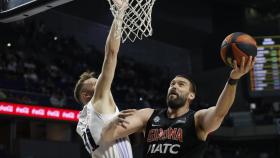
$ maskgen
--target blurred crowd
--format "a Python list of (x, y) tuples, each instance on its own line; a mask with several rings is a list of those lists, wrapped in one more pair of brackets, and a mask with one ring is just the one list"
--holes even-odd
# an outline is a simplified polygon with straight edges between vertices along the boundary
[[(276, 153), (277, 149), (270, 146), (273, 146), (273, 143), (268, 143), (265, 141), (258, 141), (260, 142), (255, 141), (251, 141), (247, 140), (248, 141), (238, 141), (234, 142), (230, 145), (228, 143), (222, 144), (216, 145), (218, 144), (211, 144), (209, 145), (205, 154), (204, 158), (277, 158), (279, 154), (280, 153)], [(268, 146), (260, 148), (260, 143), (263, 143)], [(255, 143), (255, 145), (253, 144), (251, 143)], [(244, 143), (244, 145), (241, 144)]]
[[(47, 30), (43, 22), (25, 22), (1, 25), (1, 45), (0, 52), (0, 99), (5, 100), (22, 103), (33, 104), (50, 105), (59, 107), (80, 108), (75, 102), (73, 98), (73, 89), (76, 81), (81, 73), (85, 71), (94, 71), (98, 74), (101, 69), (104, 53), (97, 50), (94, 46), (86, 44), (82, 46), (74, 37), (69, 37)], [(155, 106), (163, 106), (165, 103), (166, 89), (168, 86), (168, 71), (159, 68), (154, 66), (138, 63), (132, 59), (125, 57), (119, 57), (117, 70), (112, 89), (113, 94), (117, 102), (125, 108), (129, 107), (136, 108)], [(166, 85), (164, 88), (162, 85)]]
[[(87, 44), (82, 44), (73, 37), (68, 37), (59, 33), (49, 31), (42, 22), (34, 22), (22, 21), (17, 23), (1, 25), (0, 32), (0, 101), (7, 101), (19, 103), (51, 106), (63, 108), (81, 109), (81, 105), (79, 105), (74, 101), (73, 94), (74, 85), (84, 71), (94, 71), (99, 75), (103, 60), (104, 52), (98, 51), (94, 46)], [(121, 109), (131, 108), (158, 107), (165, 106), (165, 99), (170, 77), (168, 69), (164, 69), (150, 65), (139, 63), (129, 57), (120, 56), (118, 59), (118, 64), (112, 88), (112, 92), (117, 103)], [(267, 148), (261, 150), (257, 148), (258, 142), (251, 143), (251, 147), (236, 145), (236, 147), (227, 147), (218, 143), (210, 144), (204, 158), (272, 158), (277, 157), (279, 149), (270, 150)], [(280, 118), (280, 106), (278, 101), (272, 105), (260, 104), (256, 106), (252, 106), (250, 115), (253, 119), (253, 123), (261, 125), (271, 124), (275, 123), (275, 118)], [(227, 116), (223, 124), (225, 126), (234, 126), (233, 118)], [(0, 144), (0, 157), (7, 158), (9, 157), (4, 146)], [(271, 147), (277, 145), (268, 143), (265, 141), (261, 143), (267, 143), (267, 147)], [(236, 144), (242, 144), (242, 142), (235, 141)]]

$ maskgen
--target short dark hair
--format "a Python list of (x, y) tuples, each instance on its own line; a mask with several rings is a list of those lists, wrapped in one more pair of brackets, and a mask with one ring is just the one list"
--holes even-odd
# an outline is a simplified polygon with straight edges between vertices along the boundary
[(193, 79), (191, 79), (193, 78), (189, 76), (191, 75), (181, 74), (179, 75), (174, 76), (177, 77), (181, 77), (187, 79), (189, 82), (190, 80), (191, 85), (190, 90), (194, 93), (196, 94), (197, 90), (197, 87)]
[(85, 81), (91, 78), (94, 78), (95, 76), (95, 72), (85, 71), (87, 72), (83, 72), (80, 76), (79, 80), (76, 83), (74, 90), (74, 97), (77, 102), (82, 104), (82, 102), (80, 98), (80, 93), (82, 89), (84, 82)]

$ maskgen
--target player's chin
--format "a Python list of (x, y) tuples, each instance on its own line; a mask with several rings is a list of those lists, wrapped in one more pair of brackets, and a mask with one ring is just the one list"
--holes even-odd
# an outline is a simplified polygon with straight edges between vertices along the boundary
[(177, 96), (175, 95), (176, 96), (173, 95), (169, 95), (167, 101), (169, 102), (173, 102), (177, 100)]
[(168, 97), (168, 99), (177, 99), (178, 97), (178, 95), (176, 94), (169, 94)]

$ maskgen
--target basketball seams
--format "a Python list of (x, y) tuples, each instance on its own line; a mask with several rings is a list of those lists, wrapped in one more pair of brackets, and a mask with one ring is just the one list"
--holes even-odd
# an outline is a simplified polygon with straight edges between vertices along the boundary
[(232, 51), (234, 58), (237, 62), (237, 65), (240, 65), (241, 63), (242, 57), (244, 56), (247, 62), (248, 58), (248, 54), (247, 56), (246, 52), (244, 52), (234, 43), (232, 44), (232, 48), (233, 50)]
[(222, 46), (221, 44), (221, 48), (227, 47), (230, 43), (226, 42), (228, 41), (223, 41)]
[(250, 45), (257, 46), (256, 44), (248, 42), (231, 42), (231, 44), (246, 44)]
[(223, 61), (225, 63), (230, 66), (232, 66), (233, 62), (233, 60), (229, 60), (229, 59), (233, 59), (234, 58), (233, 54), (232, 45), (229, 43), (227, 44), (223, 47), (221, 49), (220, 54)]
[(257, 49), (255, 45), (243, 43), (236, 43), (238, 44), (234, 44), (238, 47), (238, 49), (245, 53), (249, 56), (256, 56)]
[(232, 44), (244, 44), (251, 45), (256, 47), (258, 45), (248, 42), (233, 42), (229, 43), (228, 41), (225, 41), (226, 43), (223, 42), (222, 46), (220, 47), (222, 48), (226, 47)]
[(238, 36), (234, 42), (250, 43), (256, 45), (257, 45), (255, 39), (250, 36), (251, 35), (245, 34), (241, 34), (243, 35)]

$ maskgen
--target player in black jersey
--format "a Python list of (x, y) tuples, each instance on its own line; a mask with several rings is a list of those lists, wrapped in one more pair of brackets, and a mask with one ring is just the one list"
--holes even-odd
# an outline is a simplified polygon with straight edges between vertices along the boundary
[(190, 109), (190, 104), (195, 97), (195, 86), (190, 78), (183, 76), (176, 76), (170, 83), (167, 95), (167, 108), (158, 110), (150, 109), (144, 109), (136, 111), (128, 110), (121, 112), (116, 119), (103, 129), (102, 138), (104, 141), (108, 142), (135, 132), (144, 131), (145, 133), (144, 148), (144, 157), (151, 158), (199, 158), (203, 156), (207, 137), (209, 133), (214, 131), (219, 128), (224, 118), (228, 112), (234, 101), (235, 97), (238, 80), (252, 69), (255, 62), (255, 58), (250, 57), (248, 62), (245, 65), (245, 58), (242, 58), (242, 62), (239, 67), (234, 60), (234, 67), (230, 74), (230, 77), (218, 99), (216, 105), (207, 109), (200, 110), (196, 112)]

